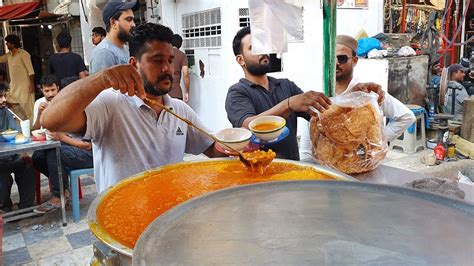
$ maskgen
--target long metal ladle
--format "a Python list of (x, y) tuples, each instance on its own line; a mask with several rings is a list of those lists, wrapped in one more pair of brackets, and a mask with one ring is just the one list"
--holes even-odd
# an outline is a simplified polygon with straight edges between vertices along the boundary
[(163, 109), (169, 113), (193, 127), (203, 134), (209, 137), (215, 141), (226, 147), (226, 149), (227, 149), (238, 154), (240, 161), (247, 167), (251, 167), (251, 162), (245, 158), (241, 152), (236, 150), (228, 145), (224, 142), (218, 139), (213, 135), (195, 125), (190, 121), (174, 112), (171, 108), (158, 102), (158, 101), (147, 98), (145, 98), (144, 101), (150, 104), (156, 105)]

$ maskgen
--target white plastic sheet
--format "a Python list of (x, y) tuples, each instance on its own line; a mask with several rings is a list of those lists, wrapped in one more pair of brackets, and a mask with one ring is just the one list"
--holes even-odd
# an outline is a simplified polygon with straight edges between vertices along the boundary
[(303, 4), (301, 0), (249, 0), (249, 8), (252, 37), (252, 54), (259, 54), (282, 53), (288, 51), (287, 42), (287, 34), (288, 34), (300, 40), (303, 36)]

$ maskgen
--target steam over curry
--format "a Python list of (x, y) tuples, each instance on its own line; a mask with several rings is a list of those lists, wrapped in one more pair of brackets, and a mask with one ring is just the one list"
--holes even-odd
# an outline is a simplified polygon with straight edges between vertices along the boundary
[(99, 204), (96, 212), (98, 224), (92, 226), (102, 227), (113, 239), (132, 249), (143, 231), (154, 219), (167, 210), (182, 202), (205, 193), (228, 187), (261, 182), (283, 180), (334, 179), (325, 175), (312, 168), (288, 163), (274, 162), (265, 170), (264, 174), (256, 173), (251, 173), (244, 168), (239, 161), (228, 161), (213, 161), (167, 166), (158, 171), (147, 172), (143, 177), (125, 181), (109, 191)]

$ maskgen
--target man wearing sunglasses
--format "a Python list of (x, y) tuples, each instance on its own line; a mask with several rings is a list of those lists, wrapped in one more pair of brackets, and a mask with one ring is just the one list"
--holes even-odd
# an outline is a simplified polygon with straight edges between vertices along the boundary
[[(372, 83), (361, 83), (359, 79), (353, 77), (353, 68), (357, 65), (358, 59), (356, 53), (358, 46), (358, 42), (352, 37), (345, 35), (338, 35), (336, 38), (336, 94), (338, 95), (347, 93), (353, 91), (373, 91), (379, 94), (379, 103), (384, 114), (390, 122), (384, 127), (384, 134), (388, 142), (392, 141), (401, 135), (416, 119), (412, 111), (397, 99), (388, 94), (384, 93), (379, 85)], [(306, 126), (302, 132), (300, 151), (300, 156), (302, 160), (313, 160), (311, 148), (312, 146), (309, 135), (309, 130)]]
[[(360, 80), (353, 77), (353, 68), (357, 65), (358, 59), (356, 52), (358, 45), (357, 41), (352, 37), (345, 35), (338, 35), (336, 38), (336, 55), (337, 59), (336, 68), (336, 94), (343, 94), (352, 91), (355, 85), (360, 84)], [(385, 116), (391, 121), (385, 126), (384, 133), (387, 141), (392, 141), (401, 135), (415, 120), (415, 116), (411, 110), (398, 100), (387, 93), (384, 97), (381, 107)]]

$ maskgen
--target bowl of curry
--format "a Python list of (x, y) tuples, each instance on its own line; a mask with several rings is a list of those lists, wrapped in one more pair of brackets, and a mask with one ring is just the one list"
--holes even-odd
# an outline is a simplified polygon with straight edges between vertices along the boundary
[(275, 159), (268, 167), (263, 174), (249, 172), (237, 159), (213, 159), (202, 161), (185, 162), (165, 166), (143, 172), (125, 179), (100, 194), (95, 198), (88, 211), (88, 220), (89, 226), (94, 235), (111, 248), (123, 255), (131, 257), (133, 253), (133, 249), (141, 234), (157, 217), (181, 203), (198, 196), (221, 189), (249, 184), (276, 181), (303, 180), (324, 180), (355, 181), (352, 177), (323, 166), (303, 163), (287, 160)]

